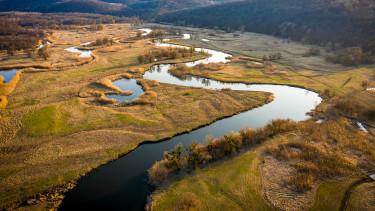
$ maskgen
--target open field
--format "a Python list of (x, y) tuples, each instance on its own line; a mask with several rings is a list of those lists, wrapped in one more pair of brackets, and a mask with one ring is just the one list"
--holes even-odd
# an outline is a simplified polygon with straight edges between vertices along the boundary
[[(217, 30), (197, 28), (184, 27), (155, 24), (149, 24), (148, 26), (154, 26), (163, 28), (181, 33), (189, 33), (192, 35), (192, 39), (184, 40), (184, 42), (189, 44), (207, 48), (221, 50), (236, 56), (248, 56), (261, 59), (265, 56), (275, 53), (281, 53), (282, 59), (277, 62), (299, 69), (310, 69), (324, 72), (328, 70), (328, 72), (346, 69), (344, 66), (330, 63), (325, 60), (325, 56), (330, 52), (330, 49), (314, 45), (310, 45), (266, 35), (249, 32), (239, 32), (228, 33), (221, 30)], [(319, 49), (321, 55), (310, 56), (306, 56), (306, 54), (311, 48)], [(172, 37), (179, 37), (174, 34)]]
[(96, 41), (96, 39), (102, 39), (105, 37), (115, 40), (122, 41), (135, 36), (136, 32), (130, 30), (130, 24), (107, 24), (103, 30), (97, 31), (92, 31), (89, 26), (77, 26), (69, 30), (49, 30), (48, 33), (47, 40), (52, 43), (48, 48), (50, 49), (50, 57), (45, 60), (36, 56), (33, 59), (23, 52), (18, 52), (13, 56), (8, 56), (5, 51), (0, 53), (0, 69), (24, 69), (24, 71), (39, 71), (60, 70), (64, 70), (68, 68), (73, 68), (80, 65), (85, 64), (93, 60), (93, 58), (79, 58), (77, 54), (71, 53), (64, 50), (66, 48), (79, 45), (84, 43)]
[[(149, 104), (123, 105), (103, 105), (98, 102), (95, 93), (100, 94), (105, 92), (107, 88), (96, 83), (104, 78), (126, 73), (139, 80), (143, 72), (152, 64), (138, 65), (137, 57), (146, 53), (149, 49), (154, 48), (147, 38), (130, 43), (118, 43), (98, 49), (93, 53), (98, 56), (96, 62), (73, 68), (67, 68), (62, 71), (52, 71), (32, 73), (25, 70), (15, 89), (9, 96), (7, 109), (0, 111), (1, 120), (0, 158), (1, 162), (0, 173), (0, 207), (6, 207), (13, 203), (16, 207), (19, 202), (34, 196), (43, 203), (39, 206), (52, 208), (57, 205), (45, 202), (46, 198), (58, 201), (62, 197), (53, 195), (42, 196), (38, 194), (69, 182), (74, 181), (94, 168), (130, 151), (144, 141), (156, 141), (212, 122), (219, 118), (263, 105), (270, 97), (269, 93), (224, 91), (214, 91), (161, 84), (150, 84), (148, 89), (156, 94), (158, 99)], [(101, 35), (86, 31), (84, 35), (80, 32), (64, 31), (54, 31), (55, 41), (52, 48), (61, 51), (66, 47), (89, 41)], [(116, 25), (105, 26), (104, 32), (112, 33)], [(130, 34), (135, 32), (124, 31), (122, 37), (126, 39)], [(191, 60), (195, 58), (184, 58), (184, 60)]]
[[(300, 123), (297, 129), (277, 136), (251, 149), (212, 164), (188, 174), (180, 174), (168, 181), (153, 194), (152, 201), (149, 206), (151, 210), (263, 210), (339, 210), (345, 191), (353, 181), (369, 174), (373, 167), (375, 158), (374, 153), (375, 146), (373, 142), (374, 138), (358, 131), (344, 119), (339, 120), (331, 120), (318, 125), (311, 121), (304, 123)], [(369, 188), (373, 182), (359, 187), (350, 199), (351, 210), (373, 209), (373, 194)], [(294, 188), (301, 184), (305, 185), (304, 179), (294, 180), (305, 174), (309, 175), (307, 181), (312, 186), (304, 191), (295, 191)], [(363, 204), (358, 196), (359, 192), (368, 193), (368, 197), (362, 198)], [(324, 136), (329, 136), (336, 140), (336, 143), (331, 143)], [(360, 151), (363, 157), (355, 156)]]

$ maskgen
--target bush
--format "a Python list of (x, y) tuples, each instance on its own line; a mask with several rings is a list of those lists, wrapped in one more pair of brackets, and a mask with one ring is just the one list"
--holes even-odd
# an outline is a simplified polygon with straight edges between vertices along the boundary
[(278, 134), (292, 130), (296, 128), (296, 123), (290, 120), (274, 120), (263, 128), (254, 130), (255, 129), (245, 129), (238, 133), (229, 133), (220, 138), (206, 137), (207, 145), (198, 144), (194, 142), (184, 151), (188, 152), (184, 155), (182, 146), (177, 146), (173, 151), (165, 153), (164, 160), (156, 163), (154, 165), (149, 171), (150, 179), (153, 184), (160, 184), (161, 180), (165, 179), (172, 174), (178, 172), (182, 169), (194, 169), (203, 165), (209, 162), (221, 159), (239, 152), (243, 148), (249, 146), (253, 146), (262, 142), (269, 138)]
[(158, 185), (160, 184), (168, 178), (170, 171), (166, 165), (166, 163), (169, 161), (163, 160), (161, 161), (159, 161), (154, 164), (153, 165), (148, 171), (148, 175), (150, 183), (154, 185)]
[(278, 52), (279, 53), (273, 53), (267, 56), (268, 55), (264, 55), (263, 57), (263, 61), (273, 61), (282, 59), (282, 54)]
[(187, 193), (183, 193), (181, 197), (178, 198), (175, 205), (174, 210), (179, 211), (186, 211), (195, 210), (194, 208), (198, 207), (199, 203), (199, 199), (198, 198), (194, 193), (188, 192)]
[(239, 151), (242, 146), (243, 143), (241, 135), (237, 133), (230, 133), (232, 134), (224, 135), (223, 139), (222, 137), (223, 146), (223, 150), (225, 155), (230, 155), (234, 153)]
[(316, 180), (312, 175), (304, 174), (297, 174), (297, 175), (293, 177), (289, 180), (289, 184), (292, 184), (292, 189), (297, 192), (299, 193), (303, 193), (312, 189), (314, 184)]
[(181, 78), (183, 78), (192, 73), (192, 69), (188, 67), (184, 64), (177, 64), (175, 67), (171, 68), (167, 71), (170, 71), (168, 72), (175, 76)]
[(194, 49), (190, 48), (164, 48), (160, 49), (152, 50), (143, 55), (138, 56), (138, 62), (139, 64), (150, 63), (157, 61), (170, 59), (174, 59), (185, 58), (193, 56), (197, 54), (199, 54), (199, 52), (195, 52)]
[(202, 145), (194, 142), (189, 146), (188, 151), (187, 160), (189, 168), (194, 169), (200, 165), (204, 164), (211, 159), (210, 155), (208, 154), (207, 149)]
[(174, 150), (169, 152), (165, 152), (164, 157), (164, 158), (167, 162), (166, 163), (166, 167), (172, 171), (176, 171), (181, 169), (183, 167), (183, 163), (182, 158), (183, 148), (181, 145), (177, 145)]
[(45, 60), (47, 60), (51, 55), (49, 48), (47, 46), (43, 46), (45, 47), (39, 49), (38, 52), (38, 56), (44, 59)]
[(113, 45), (113, 39), (109, 39), (108, 37), (105, 37), (101, 39), (99, 38), (97, 39), (94, 44), (95, 46), (108, 45)]
[(164, 32), (161, 30), (153, 30), (148, 36), (148, 37), (155, 38), (160, 38), (164, 36)]
[(305, 54), (304, 56), (308, 57), (311, 56), (319, 56), (321, 54), (320, 49), (316, 48), (310, 48)]

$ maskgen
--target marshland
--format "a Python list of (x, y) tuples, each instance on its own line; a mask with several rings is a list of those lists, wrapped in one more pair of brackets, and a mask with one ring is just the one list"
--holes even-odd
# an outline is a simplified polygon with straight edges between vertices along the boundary
[(375, 85), (375, 66), (370, 62), (371, 54), (354, 47), (338, 51), (326, 46), (241, 30), (224, 30), (145, 22), (137, 18), (94, 14), (68, 13), (0, 13), (2, 28), (0, 32), (0, 194), (0, 210), (73, 210), (77, 209), (126, 210), (356, 210), (374, 210), (374, 180), (369, 177), (375, 173), (375, 96), (372, 90)]

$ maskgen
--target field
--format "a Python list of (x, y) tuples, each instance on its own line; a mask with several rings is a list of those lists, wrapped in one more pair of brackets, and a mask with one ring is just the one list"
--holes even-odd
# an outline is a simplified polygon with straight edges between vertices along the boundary
[[(51, 69), (41, 72), (25, 69), (13, 92), (9, 93), (7, 108), (0, 111), (1, 139), (0, 158), (1, 162), (0, 173), (0, 207), (18, 207), (20, 203), (30, 198), (38, 198), (38, 205), (32, 206), (55, 208), (61, 199), (61, 194), (69, 184), (93, 169), (130, 151), (144, 141), (157, 141), (214, 121), (219, 118), (263, 105), (270, 96), (268, 93), (223, 91), (212, 91), (203, 89), (179, 87), (151, 82), (144, 82), (148, 86), (147, 91), (154, 93), (151, 98), (147, 95), (141, 96), (142, 103), (132, 105), (104, 104), (98, 99), (109, 89), (99, 83), (102, 79), (117, 77), (125, 74), (141, 81), (142, 74), (151, 64), (138, 65), (137, 57), (144, 54), (153, 47), (148, 39), (133, 39), (136, 33), (135, 29), (130, 29), (128, 25), (105, 25), (103, 32), (98, 33), (79, 29), (72, 31), (57, 30), (53, 32), (53, 43), (50, 49), (54, 52), (51, 59), (58, 58), (64, 63), (70, 63), (70, 59), (65, 57), (66, 53), (59, 54), (65, 47), (77, 45), (105, 35), (125, 41), (109, 46), (98, 47), (94, 52), (96, 58), (94, 62), (76, 67), (67, 67), (57, 71)], [(197, 55), (196, 58), (182, 58), (186, 61), (200, 58), (206, 55)], [(8, 65), (12, 62), (19, 63), (14, 60), (7, 60), (4, 65)], [(68, 55), (79, 61), (78, 55)], [(179, 59), (173, 62), (183, 61)]]
[[(149, 205), (151, 210), (275, 210), (339, 210), (344, 197), (344, 193), (354, 181), (366, 176), (373, 166), (375, 145), (371, 136), (365, 136), (354, 128), (344, 119), (330, 121), (317, 125), (312, 121), (300, 124), (297, 129), (277, 136), (249, 150), (245, 150), (224, 160), (209, 164), (203, 168), (199, 168), (190, 174), (182, 173), (168, 180), (153, 194), (152, 201)], [(353, 196), (349, 198), (349, 207), (353, 210), (370, 210), (374, 208), (372, 203), (374, 195), (370, 189), (372, 182), (360, 186), (354, 190)], [(336, 140), (335, 144), (327, 142), (323, 136), (329, 136)], [(362, 152), (364, 157), (360, 158), (354, 156), (357, 150)], [(303, 191), (296, 191), (295, 188), (305, 188), (307, 184), (312, 186)], [(300, 179), (301, 175), (308, 175), (309, 180)], [(361, 193), (368, 193), (363, 199), (357, 196)]]
[[(171, 42), (222, 50), (235, 56), (228, 65), (202, 65), (194, 68), (180, 67), (174, 69), (170, 72), (179, 77), (187, 75), (197, 75), (222, 81), (232, 82), (285, 84), (306, 88), (320, 93), (326, 99), (315, 112), (314, 118), (327, 119), (325, 124), (301, 123), (301, 128), (305, 124), (311, 124), (314, 129), (320, 133), (319, 143), (309, 142), (314, 133), (309, 131), (302, 135), (300, 129), (288, 135), (282, 135), (266, 142), (260, 146), (198, 169), (190, 174), (183, 173), (171, 178), (161, 185), (153, 195), (149, 205), (151, 210), (269, 210), (277, 209), (284, 210), (339, 210), (344, 197), (345, 192), (353, 182), (367, 176), (372, 172), (370, 168), (361, 166), (373, 166), (374, 162), (373, 151), (373, 135), (350, 139), (356, 132), (355, 120), (366, 122), (370, 134), (374, 133), (374, 120), (369, 112), (360, 116), (361, 110), (374, 110), (375, 96), (364, 88), (363, 83), (372, 88), (375, 84), (375, 72), (373, 66), (347, 67), (329, 63), (324, 60), (324, 54), (330, 51), (317, 46), (304, 45), (262, 35), (247, 33), (228, 33), (212, 30), (165, 26), (157, 25), (166, 28), (170, 31)], [(344, 174), (342, 169), (334, 176), (324, 177), (324, 173), (312, 176), (314, 169), (309, 169), (314, 161), (307, 159), (306, 167), (296, 171), (302, 167), (296, 164), (303, 161), (279, 159), (277, 154), (283, 150), (287, 143), (307, 145), (312, 144), (323, 152), (326, 150), (338, 153), (334, 158), (343, 158), (356, 164), (354, 170), (348, 170), (352, 173)], [(374, 209), (373, 204), (374, 194), (370, 190), (371, 184), (362, 185), (355, 189), (349, 200), (348, 210), (369, 210)], [(336, 103), (343, 101), (346, 105), (361, 104), (350, 112), (337, 110)], [(270, 62), (262, 62), (262, 56), (282, 52), (282, 59)], [(192, 40), (174, 40), (176, 31), (181, 31), (192, 34)], [(295, 191), (294, 186), (287, 185), (290, 180), (304, 188), (311, 185), (310, 190), (301, 192)], [(320, 48), (321, 55), (308, 57), (304, 55), (311, 48)], [(362, 139), (366, 141), (363, 145), (371, 144), (368, 149), (353, 146)], [(354, 148), (357, 148), (359, 153), (369, 154), (369, 158), (357, 158)], [(268, 154), (269, 150), (275, 148), (276, 154)], [(346, 163), (337, 159), (335, 166), (339, 166), (341, 162)], [(341, 135), (334, 135), (335, 131), (341, 131)], [(337, 144), (345, 140), (345, 145)], [(328, 156), (326, 162), (326, 166), (330, 162)], [(210, 41), (201, 41), (202, 37)], [(344, 115), (348, 120), (340, 119)], [(358, 196), (366, 194), (363, 199)], [(319, 179), (310, 180), (315, 177)]]

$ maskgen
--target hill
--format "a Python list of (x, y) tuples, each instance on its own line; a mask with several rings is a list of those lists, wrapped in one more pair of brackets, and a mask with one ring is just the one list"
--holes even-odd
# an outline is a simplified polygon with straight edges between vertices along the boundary
[(0, 11), (14, 11), (37, 12), (51, 13), (52, 12), (74, 12), (97, 13), (117, 15), (138, 16), (145, 18), (151, 18), (158, 15), (173, 11), (184, 9), (210, 5), (223, 2), (228, 2), (228, 0), (30, 0), (26, 1), (22, 0), (0, 0)]
[(355, 1), (339, 0), (250, 0), (249, 1), (235, 2), (194, 9), (175, 12), (163, 15), (157, 19), (160, 22), (165, 22), (183, 25), (224, 29), (228, 31), (241, 30), (249, 31), (267, 34), (314, 44), (327, 45), (334, 49), (341, 46), (361, 46), (365, 51), (375, 52), (375, 37), (371, 35), (375, 33), (374, 7), (375, 3), (369, 0)]

